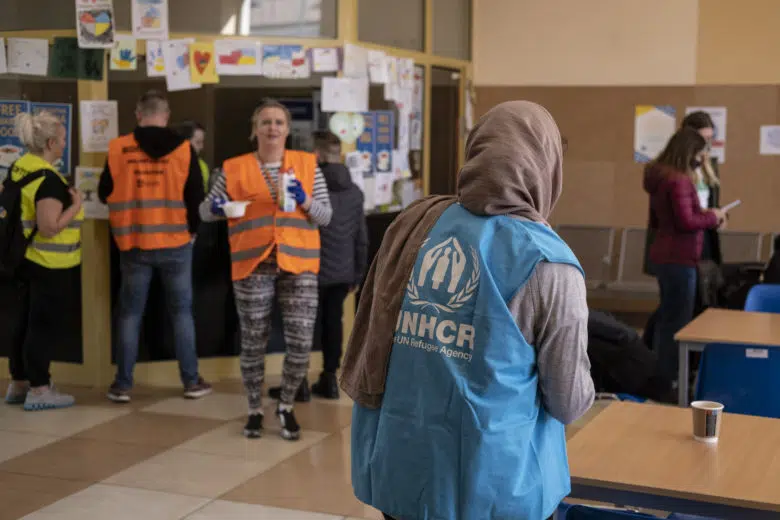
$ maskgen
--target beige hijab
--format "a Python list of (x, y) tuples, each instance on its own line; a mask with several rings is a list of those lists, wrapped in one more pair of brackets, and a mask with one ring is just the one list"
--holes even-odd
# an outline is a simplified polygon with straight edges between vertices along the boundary
[(354, 327), (343, 362), (341, 386), (354, 401), (368, 408), (377, 408), (381, 405), (396, 322), (405, 296), (405, 288), (414, 268), (420, 248), (438, 219), (449, 206), (458, 202), (472, 213), (479, 215), (512, 215), (540, 222), (546, 222), (561, 192), (562, 186), (562, 146), (559, 131), (551, 115), (542, 106), (526, 101), (515, 101), (500, 104), (489, 111), (477, 123), (467, 139), (466, 162), (458, 176), (458, 197), (438, 196), (426, 198), (411, 206), (395, 220), (386, 233), (363, 288)]

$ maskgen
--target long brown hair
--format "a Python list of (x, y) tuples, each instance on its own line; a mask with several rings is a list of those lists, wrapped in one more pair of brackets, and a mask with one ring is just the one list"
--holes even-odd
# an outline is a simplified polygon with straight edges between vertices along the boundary
[[(696, 111), (687, 115), (683, 120), (681, 124), (681, 128), (690, 128), (700, 132), (703, 129), (709, 128), (716, 132), (716, 128), (713, 119), (707, 112), (701, 111)], [(704, 174), (705, 182), (711, 187), (718, 186), (720, 183), (716, 173), (712, 165), (712, 161), (709, 152), (709, 147), (707, 147), (702, 165), (702, 170)]]
[(706, 148), (706, 140), (695, 130), (691, 128), (681, 128), (672, 136), (664, 149), (653, 162), (654, 165), (664, 166), (686, 174), (693, 179), (693, 173), (692, 162), (697, 155)]

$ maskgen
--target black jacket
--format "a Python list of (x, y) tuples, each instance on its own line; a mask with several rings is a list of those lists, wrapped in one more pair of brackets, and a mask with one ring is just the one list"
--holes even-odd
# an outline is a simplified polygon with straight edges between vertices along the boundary
[(344, 165), (335, 163), (320, 163), (320, 168), (325, 178), (329, 192), (333, 213), (332, 219), (329, 225), (320, 229), (321, 241), (321, 263), (319, 280), (321, 287), (341, 284), (356, 286), (361, 283), (367, 267), (368, 248), (367, 227), (364, 211), (364, 197), (362, 192), (352, 181), (349, 171)]
[[(186, 140), (169, 128), (155, 127), (136, 127), (133, 133), (135, 138), (143, 152), (151, 158), (157, 160), (171, 153)], [(200, 223), (199, 206), (205, 196), (203, 185), (203, 180), (196, 152), (190, 146), (191, 156), (188, 177), (182, 195), (182, 199), (185, 204), (187, 211), (188, 226), (190, 233), (196, 233)], [(104, 204), (113, 191), (114, 185), (112, 175), (107, 160), (98, 187), (98, 197)]]

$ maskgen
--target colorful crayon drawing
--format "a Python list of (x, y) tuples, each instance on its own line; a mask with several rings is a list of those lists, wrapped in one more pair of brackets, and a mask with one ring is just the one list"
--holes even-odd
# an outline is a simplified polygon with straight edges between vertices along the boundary
[(79, 47), (84, 48), (112, 48), (115, 38), (113, 9), (109, 7), (107, 8), (83, 9), (78, 10), (78, 33)]
[(220, 75), (262, 75), (262, 63), (263, 47), (261, 42), (249, 40), (227, 39), (217, 40), (214, 45), (214, 52), (216, 56), (216, 73)]
[(146, 44), (146, 52), (147, 74), (150, 77), (165, 77), (165, 65), (163, 49), (161, 42), (153, 40), (149, 40)]
[(300, 78), (308, 78), (311, 72), (306, 50), (301, 45), (274, 45), (263, 47), (263, 73), (266, 77), (273, 78), (295, 79)]
[(189, 65), (191, 74), (191, 78), (194, 83), (219, 83), (219, 78), (216, 71), (216, 59), (214, 45), (210, 43), (192, 43), (189, 49), (190, 61)]
[(137, 41), (133, 38), (118, 38), (112, 48), (110, 58), (110, 66), (112, 70), (136, 70), (138, 61), (137, 52)]
[(133, 0), (132, 5), (133, 35), (138, 38), (151, 38), (164, 40), (168, 38), (168, 4), (167, 0)]

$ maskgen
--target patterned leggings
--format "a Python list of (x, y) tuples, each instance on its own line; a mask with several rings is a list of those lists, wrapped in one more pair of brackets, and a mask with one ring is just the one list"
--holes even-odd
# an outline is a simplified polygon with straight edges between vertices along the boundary
[(281, 403), (292, 404), (296, 393), (308, 370), (310, 353), (312, 348), (314, 330), (318, 307), (318, 279), (316, 275), (307, 273), (296, 275), (277, 271), (275, 266), (261, 264), (250, 277), (234, 282), (234, 290), (241, 331), (241, 342), (240, 365), (243, 381), (248, 397), (250, 414), (262, 412), (261, 397), (265, 371), (265, 356), (271, 330), (271, 314), (274, 296), (277, 291), (283, 319), (284, 336), (287, 349), (283, 365)]

